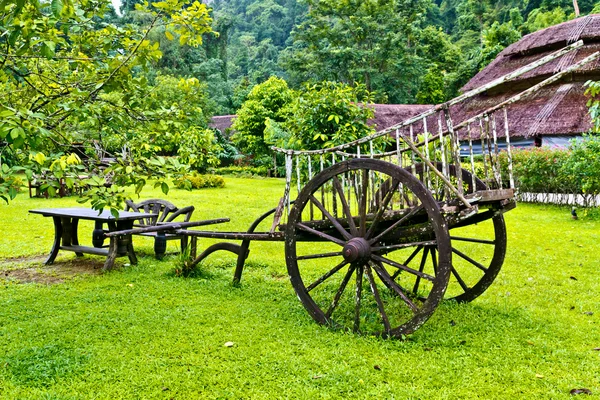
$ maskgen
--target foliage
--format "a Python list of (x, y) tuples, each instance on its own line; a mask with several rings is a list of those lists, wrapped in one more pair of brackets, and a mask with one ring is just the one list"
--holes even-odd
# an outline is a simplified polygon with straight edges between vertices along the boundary
[[(580, 140), (573, 140), (568, 150), (557, 150), (541, 148), (514, 151), (513, 156), (513, 169), (517, 187), (521, 192), (546, 193), (581, 194), (590, 197), (600, 195), (600, 136), (589, 135)], [(506, 153), (501, 153), (501, 162), (504, 177), (508, 177)]]
[(230, 166), (228, 167), (222, 167), (213, 169), (210, 171), (217, 174), (226, 175), (231, 175), (239, 177), (264, 176), (267, 176), (269, 172), (269, 168), (264, 166), (262, 167), (238, 166)]
[(238, 160), (243, 157), (237, 148), (217, 129), (212, 129), (215, 137), (216, 143), (219, 147), (219, 149), (214, 155), (219, 161), (218, 166), (228, 166), (232, 164)]
[(539, 9), (533, 10), (529, 15), (527, 20), (524, 26), (527, 31), (532, 32), (554, 25), (561, 23), (569, 19), (564, 9), (560, 7), (557, 7), (551, 10)]
[(175, 181), (175, 186), (180, 189), (186, 189), (191, 190), (191, 189), (214, 188), (221, 188), (225, 186), (225, 181), (222, 177), (218, 175), (208, 174), (202, 175), (195, 172), (193, 173), (184, 175), (179, 178)]
[(232, 128), (236, 131), (232, 139), (242, 153), (258, 158), (271, 155), (271, 152), (268, 145), (264, 139), (265, 121), (268, 119), (279, 122), (283, 121), (284, 117), (282, 111), (286, 105), (292, 101), (293, 93), (288, 87), (287, 83), (283, 79), (272, 77), (263, 83), (255, 86), (250, 92), (247, 99), (237, 113), (237, 116), (233, 123)]
[(198, 269), (198, 264), (194, 264), (191, 255), (191, 246), (186, 246), (177, 257), (176, 264), (174, 271), (176, 276), (185, 277), (189, 277), (194, 276)]
[(423, 78), (422, 84), (416, 96), (417, 103), (422, 104), (439, 104), (445, 102), (444, 83), (444, 76), (442, 71), (435, 65), (427, 70), (427, 72)]
[[(3, 96), (0, 105), (0, 139), (6, 142), (17, 165), (23, 166), (29, 163), (29, 153), (58, 154), (73, 141), (82, 141), (89, 144), (97, 138), (98, 126), (103, 125), (114, 131), (127, 130), (134, 125), (149, 135), (161, 136), (171, 122), (178, 123), (181, 118), (181, 104), (170, 104), (165, 111), (160, 104), (152, 103), (152, 96), (148, 96), (148, 83), (145, 76), (138, 74), (162, 56), (159, 44), (150, 40), (149, 33), (161, 27), (168, 39), (178, 34), (180, 44), (201, 45), (201, 35), (211, 31), (207, 7), (196, 1), (192, 3), (176, 0), (170, 0), (137, 6), (137, 12), (146, 16), (147, 23), (142, 27), (133, 25), (121, 26), (103, 22), (102, 18), (108, 14), (110, 1), (104, 0), (54, 0), (49, 3), (30, 0), (14, 2), (1, 2), (0, 7), (0, 35), (4, 50), (2, 55), (0, 75)], [(103, 199), (104, 193), (99, 191), (88, 196), (101, 199), (94, 205), (111, 204), (114, 199)], [(149, 109), (147, 101), (159, 109)], [(136, 165), (151, 163), (146, 160)]]
[(584, 136), (583, 140), (573, 142), (570, 147), (571, 153), (564, 168), (569, 172), (569, 178), (573, 180), (573, 184), (580, 188), (580, 192), (589, 195), (596, 195), (600, 194), (600, 136)]
[(511, 44), (516, 42), (521, 38), (521, 34), (519, 32), (513, 25), (512, 21), (500, 24), (496, 21), (491, 26), (491, 27), (483, 31), (483, 45), (480, 58), (480, 65), (483, 67), (487, 65), (494, 60), (499, 53), (505, 48)]
[(394, 103), (410, 101), (414, 97), (421, 72), (420, 61), (410, 45), (417, 34), (416, 28), (423, 17), (427, 4), (425, 0), (399, 0), (365, 1), (358, 2), (351, 0), (306, 0), (309, 9), (305, 21), (292, 32), (294, 44), (283, 56), (283, 62), (295, 82), (318, 82), (326, 80), (351, 84), (358, 82), (365, 85), (367, 90), (375, 92), (379, 101), (386, 100)]
[(586, 88), (585, 95), (589, 97), (587, 104), (589, 108), (589, 113), (592, 120), (593, 126), (593, 130), (596, 132), (600, 132), (600, 82), (589, 81), (585, 83)]
[(79, 191), (87, 186), (81, 175), (85, 173), (85, 169), (79, 157), (73, 153), (69, 155), (57, 155), (47, 158), (42, 152), (36, 154), (30, 153), (31, 168), (25, 171), (27, 176), (28, 180), (40, 185), (39, 190), (42, 193), (47, 193), (51, 196), (55, 196), (60, 191), (63, 184), (69, 191)]
[(373, 117), (373, 109), (369, 106), (372, 101), (372, 94), (367, 91), (365, 85), (357, 84), (353, 87), (344, 84), (331, 82), (323, 82), (315, 85), (306, 85), (303, 90), (299, 91), (294, 99), (285, 109), (286, 118), (280, 125), (283, 131), (288, 134), (288, 138), (281, 138), (281, 134), (278, 135), (276, 129), (272, 128), (268, 134), (271, 138), (279, 136), (279, 140), (273, 141), (273, 144), (289, 148), (303, 149), (307, 150), (331, 147), (352, 141), (375, 132), (374, 129), (367, 125), (367, 121)]

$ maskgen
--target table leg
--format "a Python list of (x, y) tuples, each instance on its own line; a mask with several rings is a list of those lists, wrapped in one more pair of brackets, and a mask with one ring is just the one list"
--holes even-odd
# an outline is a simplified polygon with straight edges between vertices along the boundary
[(45, 262), (46, 265), (49, 265), (53, 263), (58, 253), (60, 246), (62, 235), (62, 225), (60, 217), (53, 217), (54, 226), (55, 230), (55, 236), (53, 246), (51, 250), (50, 254), (48, 258)]
[[(75, 246), (79, 246), (78, 235), (78, 225), (79, 219), (75, 218), (72, 219), (71, 228), (72, 226), (71, 235), (71, 240), (73, 245)], [(83, 257), (83, 253), (79, 252), (75, 253), (77, 257)]]
[(99, 248), (103, 247), (105, 238), (104, 236), (103, 223), (102, 221), (95, 221), (95, 227), (92, 234), (92, 243), (94, 247)]
[(132, 265), (136, 265), (138, 261), (134, 251), (133, 244), (131, 240), (130, 241), (127, 247), (128, 253), (128, 257)]
[(103, 267), (103, 270), (110, 270), (113, 268), (114, 262), (117, 256), (117, 247), (118, 238), (114, 236), (110, 237), (109, 252)]

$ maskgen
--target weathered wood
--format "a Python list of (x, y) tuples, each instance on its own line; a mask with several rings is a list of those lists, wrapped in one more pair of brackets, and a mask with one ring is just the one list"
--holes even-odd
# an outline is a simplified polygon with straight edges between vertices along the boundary
[(109, 252), (108, 248), (100, 248), (84, 246), (76, 245), (70, 245), (68, 246), (60, 246), (60, 250), (70, 251), (72, 252), (88, 254), (103, 256), (108, 256)]
[(103, 270), (109, 270), (113, 268), (115, 259), (116, 259), (117, 255), (117, 245), (118, 240), (117, 237), (111, 237), (110, 240), (109, 248), (106, 260), (105, 261), (103, 268)]
[(46, 265), (51, 265), (57, 257), (58, 252), (60, 248), (62, 233), (62, 225), (60, 217), (54, 216), (53, 220), (55, 231), (55, 235), (52, 249), (47, 260), (45, 262)]
[(514, 198), (514, 194), (515, 190), (513, 189), (498, 189), (494, 190), (484, 190), (475, 192), (472, 196), (474, 197), (478, 197), (477, 203), (496, 202), (502, 200), (510, 199)]
[[(120, 256), (128, 255), (132, 264), (137, 261), (133, 248), (130, 235), (113, 236), (108, 249), (101, 247), (89, 247), (79, 245), (78, 232), (79, 219), (95, 221), (95, 234), (103, 235), (102, 224), (106, 223), (110, 231), (121, 231), (128, 230), (133, 226), (133, 222), (141, 217), (139, 213), (120, 211), (117, 219), (108, 210), (100, 213), (94, 210), (82, 208), (57, 208), (53, 209), (38, 209), (28, 211), (34, 214), (40, 214), (46, 217), (52, 217), (54, 222), (54, 243), (46, 264), (52, 264), (60, 250), (75, 252), (79, 256), (86, 254), (93, 254), (107, 257), (104, 268), (108, 269), (112, 268), (115, 259)], [(97, 237), (93, 238), (93, 243), (100, 245)]]
[(276, 232), (272, 233), (268, 232), (254, 232), (250, 233), (244, 232), (222, 232), (206, 231), (184, 230), (178, 230), (176, 233), (192, 237), (193, 236), (214, 239), (237, 240), (273, 241), (283, 241), (285, 238), (283, 232)]
[(100, 212), (87, 208), (47, 208), (45, 209), (39, 209), (29, 210), (30, 213), (46, 216), (68, 217), (86, 220), (102, 221), (115, 220), (136, 220), (144, 217), (147, 215), (135, 212), (120, 211), (117, 219), (107, 210)]
[(190, 222), (172, 223), (163, 223), (153, 226), (115, 231), (105, 233), (105, 237), (110, 237), (123, 235), (140, 234), (154, 232), (161, 232), (168, 231), (179, 232), (185, 228), (192, 227), (209, 225), (229, 222), (230, 218), (221, 218), (219, 219), (207, 220)]

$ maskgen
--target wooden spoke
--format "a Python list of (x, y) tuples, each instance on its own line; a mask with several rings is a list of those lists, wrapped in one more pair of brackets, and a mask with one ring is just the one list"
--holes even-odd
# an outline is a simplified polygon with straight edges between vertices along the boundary
[(476, 267), (485, 272), (487, 272), (488, 269), (485, 267), (480, 263), (474, 260), (470, 257), (458, 250), (453, 247), (452, 252), (456, 254)]
[[(395, 193), (395, 189), (399, 184), (397, 180), (393, 180), (390, 187), (389, 187), (387, 192), (382, 201), (379, 202), (379, 207), (371, 225), (365, 237), (367, 240), (372, 236), (384, 213), (386, 209), (393, 197)], [(381, 192), (379, 195), (381, 196)]]
[(380, 263), (374, 264), (374, 268), (376, 272), (380, 279), (398, 295), (408, 306), (415, 313), (419, 311), (419, 309), (406, 295), (397, 283), (393, 280), (391, 278), (385, 269)]
[(316, 254), (300, 256), (296, 257), (296, 260), (306, 260), (313, 259), (326, 258), (340, 256), (344, 253), (340, 252), (333, 252)]
[(371, 257), (375, 261), (387, 264), (391, 266), (402, 270), (430, 281), (434, 281), (435, 277), (408, 267), (404, 265), (398, 263), (381, 256), (373, 254)]
[(344, 266), (348, 264), (348, 262), (344, 260), (339, 264), (335, 267), (319, 278), (305, 289), (307, 290), (305, 291), (309, 292), (325, 281), (327, 279), (343, 268)]
[[(382, 246), (378, 246), (372, 247), (372, 251), (375, 252), (380, 252), (390, 250), (397, 250), (411, 247), (416, 246), (420, 247), (427, 246), (434, 246), (438, 243), (434, 240), (430, 241), (420, 242), (409, 243), (394, 245)], [(405, 266), (408, 263), (404, 263)]]
[(342, 226), (337, 219), (330, 214), (325, 208), (321, 202), (311, 195), (310, 198), (311, 201), (334, 226), (346, 240), (350, 240), (352, 237)]
[(326, 318), (329, 319), (337, 306), (342, 295), (354, 271), (356, 267), (353, 265), (351, 265), (346, 274), (340, 286), (337, 291), (331, 304), (329, 308), (325, 314)]
[(343, 211), (348, 221), (349, 226), (351, 234), (358, 237), (358, 230), (355, 223), (351, 213), (350, 208), (347, 201), (343, 191), (343, 188), (337, 176), (334, 176), (332, 180), (335, 190), (339, 195)]
[(468, 242), (486, 244), (493, 245), (497, 244), (495, 240), (488, 240), (472, 238), (459, 237), (455, 236), (451, 236), (451, 240), (456, 241), (461, 241)]
[(466, 293), (469, 289), (469, 288), (464, 281), (457, 272), (455, 268), (453, 266), (451, 269), (452, 276), (453, 274), (459, 284)]
[[(423, 246), (417, 246), (417, 247), (413, 252), (407, 259), (403, 264), (404, 265), (408, 266), (408, 265), (412, 260), (423, 248)], [(403, 270), (399, 269), (392, 275), (392, 279), (394, 279), (394, 281), (397, 277), (402, 271)]]
[(360, 222), (359, 229), (359, 235), (365, 238), (366, 230), (367, 211), (369, 180), (369, 175), (368, 170), (364, 169), (362, 172), (361, 187), (360, 186), (361, 191), (359, 203), (359, 218)]
[(345, 246), (345, 242), (341, 240), (322, 232), (321, 232), (309, 227), (302, 223), (296, 223), (296, 227), (297, 227), (321, 238), (337, 244), (341, 246)]
[[(423, 273), (428, 254), (430, 249), (426, 247), (423, 253), (423, 254), (419, 268), (419, 273)], [(415, 280), (415, 283), (413, 289), (413, 293), (417, 293), (420, 285), (421, 277), (417, 276)]]
[(433, 269), (435, 274), (437, 275), (438, 270), (438, 266), (437, 262), (436, 251), (434, 247), (432, 247), (431, 246), (430, 251), (432, 262)]
[(384, 325), (385, 331), (388, 335), (391, 329), (389, 319), (385, 311), (384, 306), (382, 301), (375, 281), (369, 264), (366, 264), (365, 267), (367, 277), (369, 281), (370, 287), (373, 294)]
[(359, 332), (360, 328), (360, 312), (362, 295), (363, 267), (359, 265), (356, 269), (356, 281), (355, 304), (355, 310), (353, 332)]
[(376, 243), (383, 237), (389, 233), (396, 229), (403, 224), (408, 221), (421, 210), (424, 208), (421, 204), (420, 206), (416, 207), (412, 210), (406, 215), (386, 229), (381, 233), (374, 238), (369, 240), (369, 243), (372, 245)]

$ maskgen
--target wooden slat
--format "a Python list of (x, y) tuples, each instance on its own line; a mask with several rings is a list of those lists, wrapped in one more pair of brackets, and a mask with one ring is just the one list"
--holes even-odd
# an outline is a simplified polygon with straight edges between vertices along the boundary
[(109, 250), (106, 248), (98, 248), (83, 246), (60, 246), (60, 250), (70, 251), (75, 252), (90, 254), (102, 256), (108, 256)]

